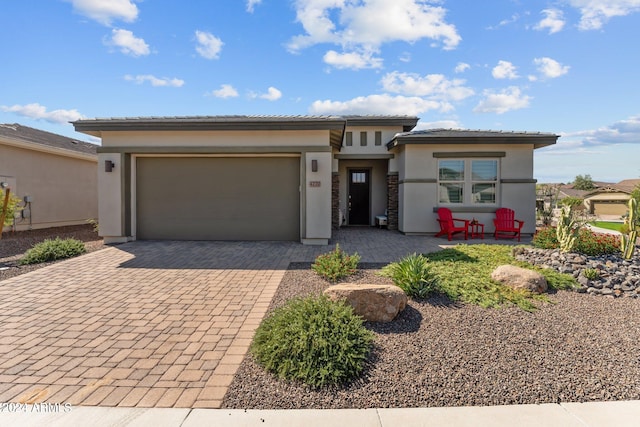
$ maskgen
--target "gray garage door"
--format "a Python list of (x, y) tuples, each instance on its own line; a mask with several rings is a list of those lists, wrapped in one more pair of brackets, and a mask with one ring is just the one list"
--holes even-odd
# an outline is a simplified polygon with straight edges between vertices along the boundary
[(299, 157), (224, 158), (143, 158), (137, 160), (136, 187), (137, 239), (186, 240), (300, 240), (300, 231)]

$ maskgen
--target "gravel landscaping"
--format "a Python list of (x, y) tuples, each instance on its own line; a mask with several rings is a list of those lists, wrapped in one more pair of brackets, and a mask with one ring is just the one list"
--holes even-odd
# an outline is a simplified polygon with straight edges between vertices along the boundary
[(72, 238), (85, 242), (85, 247), (88, 252), (96, 251), (104, 247), (103, 239), (99, 237), (91, 224), (83, 225), (71, 226), (32, 230), (16, 232), (4, 232), (0, 241), (0, 281), (42, 268), (52, 264), (51, 262), (29, 265), (18, 265), (19, 260), (23, 257), (24, 253), (34, 245), (48, 239), (54, 239), (59, 236), (61, 239)]
[[(391, 323), (365, 325), (376, 334), (375, 347), (364, 376), (352, 383), (339, 387), (317, 390), (302, 385), (284, 382), (265, 372), (247, 355), (225, 397), (223, 405), (228, 408), (269, 408), (274, 409), (315, 408), (426, 407), (444, 406), (526, 404), (640, 399), (640, 300), (633, 298), (605, 298), (584, 293), (562, 291), (549, 295), (550, 303), (540, 303), (537, 311), (529, 313), (511, 305), (498, 309), (485, 309), (472, 305), (455, 304), (439, 296), (420, 301), (410, 301), (408, 307)], [(272, 302), (271, 308), (278, 307), (293, 297), (319, 293), (329, 285), (310, 270), (310, 264), (294, 263), (289, 268)], [(364, 283), (391, 283), (388, 279), (377, 276), (376, 272), (382, 265), (369, 265), (345, 281)]]

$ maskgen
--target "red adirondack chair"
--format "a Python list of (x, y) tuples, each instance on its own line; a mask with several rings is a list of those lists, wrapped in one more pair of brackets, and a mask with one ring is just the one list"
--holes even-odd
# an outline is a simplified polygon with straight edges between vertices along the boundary
[[(441, 236), (446, 234), (450, 242), (454, 234), (461, 233), (463, 232), (466, 241), (468, 237), (468, 232), (469, 220), (453, 218), (451, 210), (447, 208), (438, 208), (438, 220), (440, 227), (440, 232), (436, 233), (436, 237)], [(464, 224), (460, 226), (456, 226), (456, 222), (460, 222)]]
[(495, 228), (494, 236), (496, 240), (499, 238), (517, 238), (520, 242), (521, 230), (525, 222), (515, 219), (515, 213), (512, 209), (506, 208), (498, 208), (495, 213), (496, 217), (493, 221)]

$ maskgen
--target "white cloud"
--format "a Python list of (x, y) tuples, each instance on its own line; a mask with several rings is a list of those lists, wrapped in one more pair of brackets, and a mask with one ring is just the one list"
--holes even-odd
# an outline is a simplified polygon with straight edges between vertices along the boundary
[(315, 114), (355, 114), (368, 115), (373, 114), (378, 115), (382, 114), (395, 115), (417, 115), (427, 111), (439, 109), (441, 105), (438, 101), (426, 100), (420, 97), (391, 96), (387, 94), (358, 97), (347, 101), (318, 100), (312, 103), (310, 109), (310, 113)]
[(138, 75), (134, 76), (130, 75), (125, 75), (124, 78), (125, 80), (134, 82), (137, 84), (142, 84), (148, 82), (155, 87), (182, 87), (186, 83), (182, 80), (177, 78), (159, 78), (152, 75)]
[(492, 71), (492, 76), (496, 79), (516, 79), (519, 77), (516, 71), (517, 68), (509, 61), (500, 60), (497, 66), (494, 67)]
[(269, 87), (267, 93), (259, 94), (251, 92), (249, 95), (250, 98), (257, 98), (264, 99), (270, 101), (275, 101), (281, 98), (282, 96), (282, 92), (276, 88), (274, 87)]
[(72, 4), (74, 10), (78, 13), (109, 27), (114, 20), (120, 20), (126, 22), (132, 22), (136, 20), (138, 15), (138, 9), (134, 2), (130, 0), (65, 0)]
[(261, 4), (262, 0), (247, 0), (247, 4), (246, 8), (247, 12), (252, 13), (253, 13), (255, 6)]
[(441, 129), (461, 129), (462, 127), (457, 120), (441, 120), (429, 122), (419, 121), (414, 130)]
[(143, 39), (135, 37), (133, 33), (130, 31), (122, 29), (113, 29), (112, 32), (111, 39), (105, 43), (114, 46), (120, 49), (120, 51), (124, 54), (136, 57), (141, 56), (148, 55), (150, 51), (149, 47)]
[(409, 63), (407, 62), (411, 62), (412, 58), (411, 53), (409, 52), (403, 52), (403, 53), (399, 55), (398, 59), (402, 62)]
[(470, 69), (470, 65), (466, 63), (462, 62), (459, 62), (456, 66), (454, 70), (455, 73), (462, 73), (469, 69)]
[[(521, 19), (521, 15), (517, 13), (513, 14), (510, 18), (502, 20), (496, 25), (487, 27), (487, 29), (492, 30), (496, 30), (502, 27), (508, 26), (517, 22)], [(525, 12), (525, 16), (529, 14), (529, 12)]]
[(562, 30), (565, 24), (564, 16), (562, 11), (557, 9), (546, 9), (540, 12), (546, 16), (538, 23), (534, 27), (534, 29), (543, 31), (548, 29), (550, 35), (558, 32)]
[(536, 58), (533, 61), (537, 66), (538, 71), (546, 78), (555, 78), (559, 77), (568, 73), (570, 66), (565, 66), (554, 60), (550, 58), (546, 57)]
[(224, 99), (228, 98), (237, 97), (238, 93), (236, 89), (231, 85), (227, 84), (222, 84), (220, 88), (216, 90), (212, 91), (212, 95), (218, 98), (222, 98)]
[(197, 42), (196, 50), (203, 58), (208, 59), (218, 59), (220, 54), (221, 49), (224, 44), (221, 39), (217, 37), (210, 33), (202, 31), (197, 30), (195, 34)]
[(484, 98), (472, 111), (480, 113), (491, 113), (502, 114), (512, 110), (516, 110), (528, 107), (532, 97), (522, 94), (520, 88), (512, 86), (497, 93), (493, 91), (489, 90), (484, 91)]
[(14, 113), (21, 116), (37, 120), (43, 120), (52, 123), (63, 124), (84, 118), (84, 116), (74, 109), (70, 110), (64, 110), (60, 109), (51, 111), (47, 111), (47, 108), (37, 103), (31, 103), (33, 104), (6, 106), (0, 106), (1, 111)]
[(594, 130), (588, 130), (563, 134), (563, 137), (570, 139), (579, 139), (583, 145), (593, 146), (607, 144), (640, 144), (640, 114), (614, 123), (608, 126), (599, 128)]
[(357, 1), (335, 0), (295, 0), (297, 20), (303, 26), (305, 33), (292, 38), (287, 46), (293, 53), (316, 44), (327, 43), (338, 45), (347, 51), (377, 52), (381, 44), (398, 41), (412, 43), (425, 38), (440, 42), (444, 49), (453, 49), (458, 45), (461, 39), (454, 25), (447, 23), (445, 19), (446, 9), (432, 4), (439, 2), (423, 0), (379, 0)]
[(324, 55), (323, 60), (326, 64), (330, 65), (338, 69), (350, 69), (381, 68), (383, 60), (378, 57), (373, 57), (371, 52), (359, 53), (355, 52), (339, 53), (333, 50), (330, 50)]
[(580, 11), (581, 17), (578, 27), (583, 30), (592, 30), (599, 29), (613, 17), (624, 16), (640, 11), (640, 0), (569, 0), (569, 4)]
[(475, 94), (472, 89), (465, 86), (466, 81), (462, 79), (454, 79), (450, 80), (441, 74), (431, 74), (423, 76), (413, 73), (403, 73), (395, 71), (384, 75), (381, 80), (382, 85), (385, 91), (406, 95), (414, 96), (429, 97), (434, 100), (449, 101), (459, 101)]

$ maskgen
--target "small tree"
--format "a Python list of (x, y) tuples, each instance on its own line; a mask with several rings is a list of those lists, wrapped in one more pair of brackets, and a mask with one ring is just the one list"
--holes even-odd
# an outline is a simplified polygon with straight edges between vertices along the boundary
[(573, 183), (573, 188), (579, 190), (590, 190), (595, 189), (595, 186), (591, 177), (589, 174), (585, 174), (587, 175), (577, 175)]
[(626, 228), (626, 232), (621, 237), (620, 248), (624, 259), (631, 259), (635, 250), (635, 245), (640, 229), (640, 207), (634, 197), (629, 200), (629, 214), (625, 221)]
[(0, 218), (4, 217), (4, 222), (3, 226), (9, 226), (13, 223), (14, 219), (14, 215), (22, 209), (19, 207), (20, 199), (14, 195), (10, 193), (6, 210), (4, 213), (5, 190), (0, 189)]

